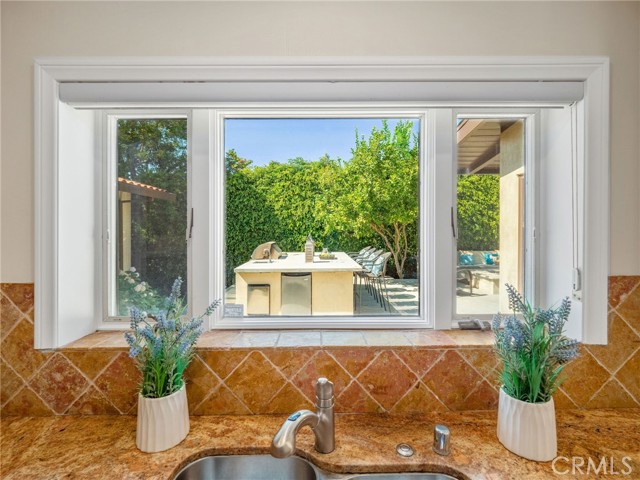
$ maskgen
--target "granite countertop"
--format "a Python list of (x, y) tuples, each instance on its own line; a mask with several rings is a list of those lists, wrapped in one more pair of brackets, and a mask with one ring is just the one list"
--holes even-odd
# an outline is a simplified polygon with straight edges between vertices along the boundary
[[(40, 417), (2, 418), (1, 477), (7, 479), (64, 478), (85, 479), (169, 479), (190, 460), (210, 454), (267, 454), (271, 439), (286, 417), (279, 416), (203, 416), (191, 418), (191, 431), (186, 440), (171, 450), (154, 454), (142, 453), (135, 448), (136, 418), (132, 416)], [(321, 469), (338, 473), (427, 471), (447, 473), (461, 479), (490, 479), (604, 478), (600, 475), (555, 475), (550, 462), (538, 463), (525, 460), (505, 450), (496, 439), (496, 412), (447, 412), (415, 417), (371, 415), (336, 415), (336, 451), (326, 455), (317, 453), (313, 447), (313, 437), (310, 429), (304, 428), (298, 438), (298, 455), (308, 459)], [(559, 456), (568, 458), (556, 464), (562, 472), (571, 467), (571, 457), (583, 457), (586, 465), (590, 456), (598, 465), (603, 457), (609, 470), (613, 466), (618, 475), (625, 469), (624, 458), (634, 471), (624, 478), (640, 478), (640, 409), (557, 411)], [(441, 457), (431, 451), (434, 423), (444, 423), (452, 430), (451, 456)], [(394, 453), (397, 443), (410, 443), (416, 452), (413, 457), (403, 458)]]

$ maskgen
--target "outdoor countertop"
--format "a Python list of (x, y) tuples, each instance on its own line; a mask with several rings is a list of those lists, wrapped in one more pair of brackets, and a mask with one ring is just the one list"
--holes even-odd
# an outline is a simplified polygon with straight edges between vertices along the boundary
[(361, 271), (362, 267), (344, 252), (331, 252), (337, 257), (334, 259), (320, 259), (318, 252), (314, 256), (314, 261), (309, 263), (305, 262), (305, 254), (302, 252), (289, 252), (287, 258), (272, 260), (251, 260), (235, 268), (235, 273), (264, 273), (269, 272), (292, 273), (315, 272), (350, 272)]
[[(438, 412), (418, 417), (370, 415), (336, 415), (336, 450), (328, 455), (314, 451), (312, 431), (306, 427), (298, 434), (297, 455), (307, 459), (323, 470), (342, 474), (369, 472), (440, 472), (462, 479), (485, 480), (538, 480), (564, 478), (609, 478), (612, 468), (617, 474), (614, 478), (640, 478), (640, 409), (557, 411), (559, 460), (554, 464), (559, 474), (554, 473), (552, 462), (538, 463), (521, 458), (504, 449), (496, 438), (496, 412)], [(144, 454), (135, 448), (136, 418), (132, 416), (38, 417), (11, 417), (1, 419), (2, 437), (1, 466), (3, 479), (170, 479), (190, 461), (210, 454), (267, 454), (273, 436), (287, 416), (211, 416), (191, 417), (191, 431), (186, 439), (173, 449), (155, 454)], [(447, 458), (432, 452), (433, 428), (436, 423), (446, 424), (451, 430), (451, 453)], [(416, 454), (409, 458), (400, 457), (395, 451), (397, 443), (410, 443)], [(597, 466), (604, 459), (606, 476), (600, 466), (599, 474), (585, 474), (590, 457)], [(582, 474), (571, 475), (573, 457), (583, 460)], [(621, 475), (627, 468), (633, 469), (628, 476)]]

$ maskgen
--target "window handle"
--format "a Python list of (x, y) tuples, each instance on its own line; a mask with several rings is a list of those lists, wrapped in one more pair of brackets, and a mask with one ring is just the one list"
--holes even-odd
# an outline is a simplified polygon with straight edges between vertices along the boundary
[(192, 233), (194, 221), (194, 210), (195, 209), (191, 208), (189, 226), (188, 231), (187, 240), (192, 238)]
[(450, 216), (452, 232), (453, 238), (457, 240), (458, 237), (457, 230), (456, 222), (454, 214), (454, 209), (455, 208), (451, 207), (450, 212)]

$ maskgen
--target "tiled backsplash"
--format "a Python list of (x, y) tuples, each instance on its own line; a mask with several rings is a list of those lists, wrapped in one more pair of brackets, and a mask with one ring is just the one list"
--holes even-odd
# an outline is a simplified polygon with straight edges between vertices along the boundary
[[(188, 370), (188, 395), (191, 414), (244, 414), (289, 413), (300, 408), (312, 408), (313, 384), (317, 377), (326, 376), (336, 384), (336, 407), (339, 412), (352, 413), (374, 412), (404, 414), (443, 410), (484, 410), (497, 408), (497, 362), (486, 335), (433, 332), (413, 332), (306, 332), (261, 333), (219, 332), (205, 335)], [(29, 284), (1, 284), (0, 402), (2, 415), (135, 414), (138, 372), (128, 356), (120, 333), (98, 333), (57, 352), (33, 350), (33, 286)], [(557, 408), (611, 408), (640, 407), (640, 276), (610, 277), (609, 300), (609, 346), (582, 346), (581, 356), (566, 369), (567, 379), (555, 397)]]

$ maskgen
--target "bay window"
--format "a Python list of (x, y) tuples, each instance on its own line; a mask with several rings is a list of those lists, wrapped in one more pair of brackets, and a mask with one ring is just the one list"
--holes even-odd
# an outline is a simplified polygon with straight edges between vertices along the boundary
[[(585, 108), (607, 109), (583, 99), (584, 83), (590, 78), (596, 86), (602, 66), (597, 60), (582, 81), (558, 77), (551, 68), (545, 75), (556, 82), (485, 81), (488, 75), (470, 74), (470, 83), (425, 79), (436, 71), (405, 69), (403, 88), (398, 88), (400, 78), (381, 78), (384, 69), (357, 72), (345, 65), (345, 80), (371, 76), (363, 82), (324, 82), (325, 71), (308, 66), (307, 75), (316, 75), (317, 81), (282, 82), (266, 69), (258, 86), (242, 82), (247, 73), (230, 65), (212, 69), (225, 78), (216, 82), (180, 83), (193, 72), (164, 71), (164, 81), (144, 88), (113, 71), (115, 81), (101, 84), (37, 77), (37, 89), (55, 82), (60, 91), (37, 90), (43, 127), (36, 132), (38, 193), (38, 306), (54, 305), (54, 321), (35, 330), (39, 347), (61, 345), (95, 328), (112, 329), (125, 327), (128, 308), (136, 304), (153, 314), (176, 276), (185, 279), (185, 293), (194, 312), (219, 297), (225, 304), (210, 320), (210, 328), (457, 328), (459, 320), (486, 320), (495, 312), (506, 310), (503, 283), (511, 283), (535, 302), (547, 305), (569, 294), (577, 303), (570, 333), (579, 338), (601, 340), (606, 327), (606, 290), (602, 307), (603, 264), (586, 257), (585, 248), (600, 251), (604, 246), (584, 243), (587, 184), (600, 200), (607, 182), (595, 182), (584, 146), (588, 144)], [(49, 133), (47, 118), (59, 126), (53, 166), (43, 163)], [(582, 304), (587, 298), (604, 317), (604, 322), (586, 319)], [(66, 212), (53, 225), (42, 216), (48, 208)], [(74, 286), (84, 291), (85, 299), (71, 307), (69, 301)], [(45, 231), (56, 236), (53, 245), (41, 243)], [(75, 257), (82, 266), (71, 269), (67, 261)], [(44, 65), (38, 74), (58, 74)], [(58, 168), (47, 187), (47, 171)], [(46, 263), (55, 250), (60, 262)], [(70, 181), (82, 188), (66, 190)], [(56, 278), (55, 288), (47, 287), (49, 279)], [(522, 75), (533, 75), (525, 63)], [(57, 199), (49, 207), (43, 199)]]

